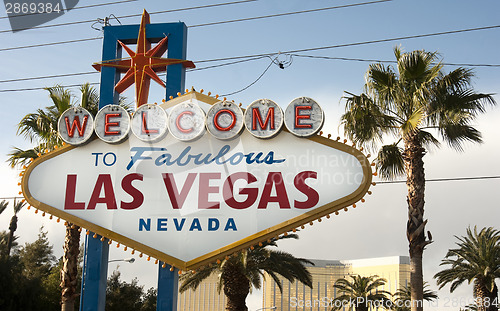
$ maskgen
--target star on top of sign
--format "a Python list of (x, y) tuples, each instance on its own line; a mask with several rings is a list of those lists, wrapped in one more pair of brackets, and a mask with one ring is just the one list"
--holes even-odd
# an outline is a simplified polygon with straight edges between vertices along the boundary
[(125, 51), (129, 54), (130, 58), (112, 60), (94, 64), (93, 67), (100, 72), (102, 67), (114, 67), (120, 72), (125, 72), (125, 74), (115, 86), (115, 90), (119, 93), (123, 92), (135, 82), (136, 103), (137, 107), (147, 103), (150, 83), (150, 79), (152, 79), (164, 87), (166, 87), (164, 82), (158, 77), (157, 72), (166, 71), (166, 66), (177, 64), (181, 64), (187, 68), (196, 68), (192, 61), (177, 59), (161, 58), (167, 49), (168, 36), (159, 41), (155, 47), (151, 49), (151, 44), (146, 35), (146, 25), (150, 23), (150, 17), (146, 10), (144, 10), (141, 21), (137, 43), (137, 50), (135, 52), (119, 40), (117, 41)]

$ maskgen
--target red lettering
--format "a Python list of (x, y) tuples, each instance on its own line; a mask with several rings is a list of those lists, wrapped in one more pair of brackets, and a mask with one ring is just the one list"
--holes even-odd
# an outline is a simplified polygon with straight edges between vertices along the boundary
[(219, 193), (219, 187), (215, 186), (216, 187), (210, 186), (210, 180), (215, 179), (221, 179), (221, 173), (200, 173), (199, 180), (199, 185), (198, 208), (201, 209), (219, 209), (220, 205), (219, 202), (212, 202), (208, 201), (209, 193)]
[(85, 209), (85, 203), (83, 202), (75, 202), (76, 185), (77, 175), (67, 175), (67, 182), (66, 189), (65, 202), (64, 209), (71, 210), (80, 210)]
[(149, 129), (147, 125), (147, 116), (149, 114), (145, 111), (143, 111), (142, 114), (142, 124), (141, 128), (142, 134), (155, 134), (159, 133), (159, 130), (157, 129)]
[(192, 186), (196, 177), (197, 173), (189, 173), (184, 184), (180, 193), (179, 193), (172, 173), (162, 173), (164, 183), (167, 189), (167, 191), (171, 201), (173, 209), (181, 209)]
[(312, 110), (312, 106), (296, 106), (295, 109), (295, 128), (312, 128), (312, 124), (309, 123), (305, 124), (300, 123), (300, 120), (305, 119), (310, 119), (310, 114), (302, 115), (299, 113), (303, 110)]
[(116, 130), (114, 131), (110, 130), (110, 127), (118, 127), (120, 126), (120, 122), (119, 121), (111, 122), (110, 119), (113, 118), (121, 117), (122, 114), (120, 113), (107, 113), (106, 115), (105, 113), (105, 118), (104, 133), (106, 136), (119, 135), (121, 134), (120, 130)]
[(238, 193), (241, 195), (246, 195), (247, 197), (244, 201), (240, 202), (236, 201), (233, 194), (234, 186), (235, 181), (240, 179), (245, 180), (249, 184), (256, 182), (257, 180), (255, 176), (249, 173), (245, 172), (237, 172), (229, 176), (224, 183), (223, 188), (223, 195), (225, 199), (226, 204), (232, 208), (237, 209), (245, 209), (251, 206), (256, 201), (258, 194), (258, 188), (241, 188)]
[(300, 209), (307, 209), (315, 206), (319, 201), (319, 195), (317, 191), (307, 185), (304, 181), (308, 178), (312, 178), (317, 179), (317, 172), (311, 171), (305, 171), (297, 174), (294, 180), (294, 184), (297, 190), (298, 190), (307, 196), (307, 201), (300, 201), (294, 200), (294, 207)]
[[(258, 209), (265, 209), (270, 202), (277, 202), (281, 209), (289, 209), (290, 207), (289, 201), (286, 189), (281, 172), (269, 172), (262, 194), (258, 207)], [(276, 190), (276, 195), (271, 197), (271, 193), (274, 186)]]
[(257, 128), (257, 122), (258, 122), (261, 129), (263, 129), (267, 128), (268, 123), (270, 123), (270, 129), (273, 130), (275, 129), (274, 112), (274, 107), (270, 107), (267, 113), (265, 122), (262, 121), (262, 117), (258, 108), (253, 108), (252, 111), (252, 130), (256, 130)]
[[(228, 131), (232, 129), (235, 126), (236, 122), (236, 116), (234, 112), (228, 109), (221, 109), (223, 110), (219, 110), (215, 115), (213, 121), (216, 128), (221, 131)], [(232, 118), (232, 122), (230, 125), (226, 127), (222, 127), (218, 122), (218, 117), (223, 113), (228, 113), (231, 117)]]
[[(113, 188), (111, 176), (108, 174), (100, 174), (97, 179), (94, 189), (89, 202), (87, 209), (94, 209), (98, 203), (103, 203), (107, 205), (107, 209), (117, 209), (117, 205)], [(101, 197), (101, 190), (104, 189), (104, 197)]]
[(130, 202), (124, 202), (122, 201), (120, 206), (122, 209), (129, 210), (135, 209), (139, 207), (143, 204), (144, 200), (144, 196), (141, 191), (140, 191), (132, 185), (133, 180), (138, 180), (143, 181), (143, 174), (131, 173), (133, 174), (126, 175), (123, 179), (121, 184), (123, 190), (134, 199)]
[(76, 128), (80, 137), (84, 135), (86, 129), (88, 117), (90, 116), (86, 115), (85, 115), (83, 119), (83, 123), (81, 125), (80, 122), (79, 116), (77, 116), (76, 115), (70, 127), (69, 121), (69, 117), (65, 116), (65, 121), (68, 134), (68, 136), (72, 138), (74, 136), (75, 128)]
[(193, 115), (193, 112), (189, 111), (183, 111), (177, 116), (176, 121), (176, 126), (180, 132), (181, 131), (183, 133), (189, 133), (193, 131), (193, 129), (192, 127), (188, 129), (183, 128), (180, 124), (180, 120), (182, 116), (187, 115)]

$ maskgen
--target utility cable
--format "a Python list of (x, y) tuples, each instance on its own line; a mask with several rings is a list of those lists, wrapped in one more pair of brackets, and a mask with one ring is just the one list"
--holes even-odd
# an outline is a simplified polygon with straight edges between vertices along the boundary
[(16, 50), (20, 49), (35, 48), (47, 46), (51, 46), (58, 45), (73, 43), (85, 42), (90, 41), (103, 39), (99, 37), (92, 37), (94, 38), (76, 39), (75, 40), (59, 41), (55, 42), (38, 44), (14, 47), (0, 48), (0, 52), (5, 51)]
[[(10, 89), (0, 90), (0, 93), (11, 92), (29, 91), (38, 90), (43, 90), (47, 88), (48, 87), (34, 87), (32, 88), (13, 89)], [(61, 87), (66, 88), (79, 87), (83, 84), (79, 83), (81, 84), (63, 85), (61, 85)], [(89, 83), (89, 85), (96, 85), (101, 84), (98, 82), (91, 82), (93, 83)]]
[[(127, 2), (134, 2), (139, 0), (122, 0), (122, 1), (103, 3), (90, 5), (75, 7), (69, 10), (67, 8), (66, 12), (81, 9), (91, 8), (117, 4), (123, 4)], [(31, 13), (16, 15), (8, 16), (4, 16), (0, 17), (0, 19), (8, 19), (20, 17), (36, 15), (43, 14), (48, 14), (46, 13), (42, 13), (34, 12), (36, 13)]]
[(271, 62), (260, 76), (254, 81), (245, 87), (237, 91), (221, 95), (223, 97), (233, 95), (241, 92), (247, 89), (259, 81), (265, 74), (274, 63), (275, 65), (275, 59), (271, 59)]
[[(333, 57), (312, 55), (296, 54), (287, 54), (294, 57), (310, 58), (314, 59), (329, 60), (354, 61), (360, 62), (381, 63), (397, 63), (396, 61), (375, 59), (361, 58)], [(1, 80), (0, 83), (6, 83), (28, 81), (48, 79), (63, 77), (81, 76), (84, 75), (98, 74), (100, 72), (94, 71), (87, 72), (83, 72), (42, 76)], [(193, 69), (187, 69), (187, 72), (199, 71), (232, 65), (257, 60), (271, 56), (267, 55), (265, 56), (260, 56), (214, 65), (202, 67), (198, 67)], [(450, 66), (471, 67), (489, 67), (496, 68), (500, 67), (500, 64), (489, 64), (467, 63), (454, 63), (442, 62), (441, 64)], [(195, 61), (193, 62), (197, 63), (199, 62)], [(272, 55), (278, 54), (276, 53)]]
[[(491, 176), (487, 176), (467, 177), (445, 178), (426, 179), (425, 181), (428, 182), (439, 182), (460, 181), (481, 180), (483, 180), (500, 179), (500, 175), (495, 175)], [(384, 184), (399, 183), (406, 183), (406, 181), (404, 180), (400, 180), (398, 181), (379, 181), (375, 183), (378, 185)], [(25, 197), (18, 196), (14, 196), (12, 197), (0, 197), (0, 200), (9, 200), (22, 199)]]
[[(368, 59), (360, 58), (335, 57), (321, 56), (312, 55), (296, 54), (289, 54), (296, 57), (308, 58), (319, 59), (331, 60), (354, 61), (360, 62), (381, 63), (397, 63), (397, 61), (389, 60)], [(500, 67), (500, 64), (485, 64), (463, 63), (455, 63), (441, 62), (441, 64), (450, 66), (473, 67)]]
[[(426, 179), (425, 182), (438, 182), (459, 181), (480, 180), (496, 179), (500, 179), (500, 176), (496, 175), (498, 176), (488, 176), (468, 177), (447, 178), (442, 178)], [(389, 184), (406, 183), (406, 180), (398, 180), (394, 181), (377, 181), (376, 184)]]
[[(284, 51), (283, 53), (289, 54), (310, 51), (315, 51), (320, 50), (363, 45), (386, 42), (419, 38), (454, 34), (495, 29), (500, 28), (500, 25), (493, 25), (491, 26), (486, 26), (471, 28), (439, 32), (415, 35), (405, 36), (390, 38), (367, 41), (362, 41), (358, 42), (335, 45), (294, 50)], [(0, 51), (7, 51), (21, 49), (49, 46), (72, 43), (89, 41), (94, 40), (101, 39), (103, 38), (87, 38), (83, 39), (79, 39), (31, 45), (13, 47), (1, 48)], [(268, 56), (275, 53), (266, 53), (264, 54), (259, 54), (242, 56), (230, 57), (206, 60), (199, 60), (198, 63), (202, 62), (206, 62), (228, 60), (261, 56)]]
[(253, 17), (244, 18), (222, 21), (205, 23), (192, 25), (188, 26), (188, 28), (192, 28), (217, 25), (230, 23), (247, 21), (254, 20), (271, 18), (301, 14), (315, 12), (351, 7), (359, 6), (389, 2), (394, 0), (378, 0), (374, 1), (358, 3), (343, 5), (321, 8), (305, 10), (275, 14)]
[[(260, 1), (258, 0), (239, 0), (241, 1), (228, 2), (216, 4), (205, 5), (183, 8), (167, 10), (152, 12), (148, 14), (151, 15), (167, 13), (199, 9), (209, 8), (229, 5), (238, 4), (249, 2)], [(33, 27), (18, 29), (19, 31), (24, 30), (39, 29), (44, 28), (48, 28), (81, 24), (94, 22), (97, 20), (94, 19), (90, 20), (85, 20), (69, 22), (56, 24), (44, 25), (37, 26)], [(132, 14), (130, 15), (118, 16), (117, 19), (123, 19), (142, 16), (142, 14)], [(0, 30), (0, 34), (1, 33), (11, 32), (11, 30)], [(387, 1), (393, 1), (391, 0), (384, 0)]]

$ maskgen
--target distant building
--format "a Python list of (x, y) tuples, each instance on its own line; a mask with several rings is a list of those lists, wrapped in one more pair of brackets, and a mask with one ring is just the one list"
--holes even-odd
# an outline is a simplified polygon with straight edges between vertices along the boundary
[[(409, 258), (405, 256), (393, 256), (376, 258), (351, 260), (310, 260), (316, 265), (307, 267), (313, 277), (313, 285), (312, 289), (298, 282), (291, 283), (285, 279), (281, 278), (283, 292), (281, 293), (277, 284), (271, 277), (265, 277), (263, 288), (263, 310), (268, 310), (275, 306), (277, 311), (330, 311), (332, 307), (327, 307), (323, 302), (337, 297), (337, 292), (333, 285), (337, 279), (345, 278), (351, 275), (371, 276), (376, 275), (387, 280), (386, 285), (380, 288), (393, 293), (398, 289), (409, 284), (410, 271)], [(226, 300), (222, 290), (219, 296), (217, 289), (218, 275), (213, 275), (200, 284), (196, 291), (189, 290), (179, 295), (178, 300), (178, 311), (224, 311)]]
[(394, 256), (392, 257), (387, 257), (352, 260), (310, 260), (316, 265), (308, 267), (313, 277), (313, 289), (310, 288), (301, 283), (296, 282), (292, 283), (285, 279), (281, 278), (281, 283), (283, 290), (281, 294), (278, 286), (272, 278), (267, 278), (264, 285), (263, 308), (269, 308), (276, 306), (276, 311), (294, 311), (331, 310), (331, 306), (327, 306), (329, 301), (337, 297), (337, 291), (333, 286), (336, 280), (346, 278), (350, 275), (370, 276), (377, 275), (387, 280), (386, 285), (379, 288), (393, 293), (398, 289), (409, 284), (410, 271), (409, 257), (405, 256)]

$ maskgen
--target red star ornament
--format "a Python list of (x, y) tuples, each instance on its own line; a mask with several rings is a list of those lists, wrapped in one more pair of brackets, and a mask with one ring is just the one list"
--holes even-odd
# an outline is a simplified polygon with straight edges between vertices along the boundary
[(147, 103), (148, 99), (150, 83), (150, 79), (152, 79), (164, 87), (166, 87), (164, 82), (158, 77), (157, 72), (165, 72), (168, 65), (181, 64), (186, 68), (195, 68), (194, 62), (186, 60), (164, 58), (160, 57), (166, 52), (167, 48), (168, 37), (163, 38), (154, 48), (151, 48), (151, 44), (146, 37), (146, 25), (150, 23), (150, 17), (146, 10), (144, 10), (141, 21), (137, 43), (137, 49), (135, 53), (127, 46), (118, 40), (118, 42), (129, 55), (131, 59), (121, 59), (102, 62), (92, 65), (96, 70), (101, 71), (101, 67), (114, 67), (120, 72), (125, 72), (125, 74), (115, 86), (115, 90), (119, 93), (123, 92), (135, 82), (136, 94), (136, 103), (137, 107)]

